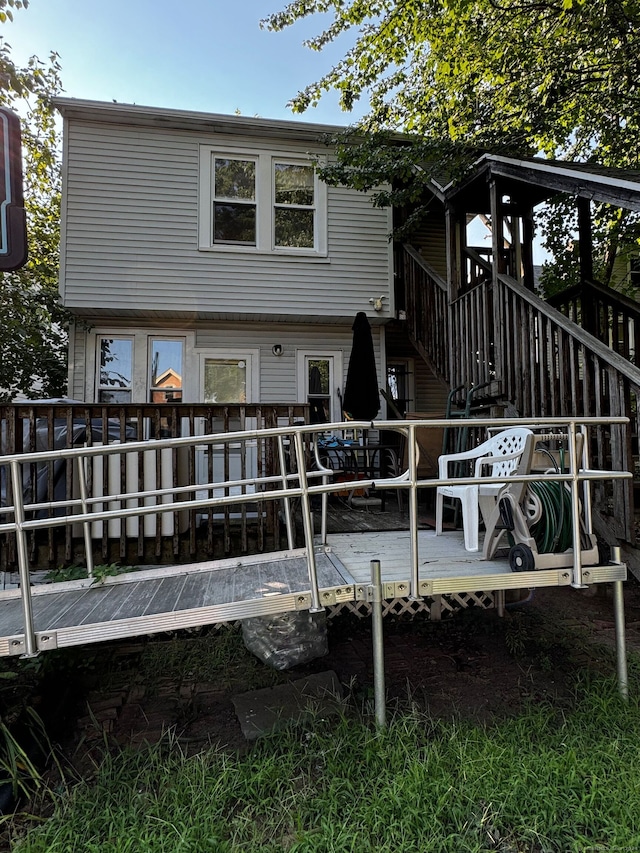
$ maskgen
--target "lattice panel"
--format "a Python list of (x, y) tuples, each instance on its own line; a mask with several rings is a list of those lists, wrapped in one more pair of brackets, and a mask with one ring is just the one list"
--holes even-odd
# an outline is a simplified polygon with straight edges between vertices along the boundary
[[(396, 598), (383, 601), (382, 611), (384, 616), (390, 615), (395, 616), (407, 615), (411, 616), (425, 612), (431, 615), (433, 607), (439, 603), (440, 609), (440, 617), (451, 615), (459, 610), (474, 607), (489, 609), (495, 606), (495, 596), (493, 592), (468, 592), (424, 598), (417, 601), (413, 601), (407, 598)], [(327, 617), (331, 619), (343, 613), (350, 613), (360, 618), (368, 618), (371, 613), (370, 603), (363, 601), (339, 603), (328, 608)]]

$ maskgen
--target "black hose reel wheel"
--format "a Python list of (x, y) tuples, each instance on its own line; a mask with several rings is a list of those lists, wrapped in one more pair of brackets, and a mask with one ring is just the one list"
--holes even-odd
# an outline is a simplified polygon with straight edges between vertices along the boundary
[(509, 552), (509, 564), (512, 571), (517, 572), (531, 571), (535, 570), (535, 558), (530, 547), (524, 544), (517, 544), (512, 546)]

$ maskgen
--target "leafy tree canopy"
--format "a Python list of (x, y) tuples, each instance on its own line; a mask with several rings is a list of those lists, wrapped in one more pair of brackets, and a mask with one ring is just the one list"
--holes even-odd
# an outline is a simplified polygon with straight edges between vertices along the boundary
[[(29, 397), (62, 395), (66, 386), (66, 330), (68, 318), (59, 301), (58, 291), (60, 194), (60, 167), (57, 134), (51, 98), (61, 91), (60, 68), (57, 55), (52, 53), (46, 64), (33, 56), (24, 67), (18, 67), (12, 59), (10, 46), (0, 34), (0, 103), (13, 109), (21, 116), (23, 151), (24, 192), (27, 217), (29, 256), (27, 263), (20, 271), (2, 274), (0, 282), (0, 400), (10, 400), (20, 392)], [(13, 10), (27, 7), (27, 0), (0, 0), (0, 24), (11, 22)]]
[(315, 38), (306, 43), (316, 51), (351, 30), (357, 31), (354, 45), (333, 69), (297, 95), (291, 106), (299, 113), (318, 103), (324, 91), (338, 90), (342, 107), (348, 111), (361, 96), (369, 97), (370, 109), (365, 128), (413, 131), (425, 137), (491, 148), (502, 145), (571, 156), (603, 155), (621, 165), (639, 161), (638, 136), (640, 110), (640, 4), (635, 0), (350, 0), (294, 0), (284, 11), (271, 16), (262, 24), (278, 31), (304, 17), (328, 12), (334, 20)]
[[(347, 112), (359, 98), (368, 98), (371, 107), (361, 126), (368, 134), (394, 130), (417, 135), (416, 143), (399, 155), (396, 143), (391, 151), (383, 137), (367, 135), (360, 146), (342, 147), (339, 166), (324, 175), (331, 182), (346, 181), (361, 188), (375, 186), (376, 180), (412, 174), (412, 194), (417, 195), (415, 163), (420, 163), (425, 180), (437, 167), (455, 177), (458, 169), (476, 158), (479, 151), (544, 155), (640, 169), (640, 6), (637, 0), (296, 0), (261, 23), (276, 32), (306, 17), (319, 16), (325, 28), (306, 44), (317, 51), (330, 43), (350, 38), (352, 44), (340, 61), (319, 80), (298, 93), (290, 105), (299, 113), (317, 104), (325, 91), (338, 91), (341, 105)], [(598, 215), (604, 232), (622, 233), (613, 215), (603, 209)], [(625, 217), (624, 239), (638, 239), (633, 218)], [(381, 205), (397, 199), (383, 194), (376, 198)]]

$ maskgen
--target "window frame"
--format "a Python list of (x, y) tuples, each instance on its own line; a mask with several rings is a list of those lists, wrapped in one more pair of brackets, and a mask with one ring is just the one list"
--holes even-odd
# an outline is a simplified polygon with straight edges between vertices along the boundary
[(259, 359), (260, 353), (259, 349), (247, 348), (206, 347), (198, 349), (198, 386), (200, 399), (204, 402), (204, 390), (205, 364), (208, 359), (221, 361), (232, 360), (245, 361), (246, 365), (245, 384), (247, 399), (244, 404), (226, 403), (219, 403), (219, 405), (250, 405), (259, 401)]
[[(212, 152), (211, 161), (211, 181), (210, 185), (211, 193), (211, 223), (210, 227), (212, 245), (219, 246), (244, 247), (253, 248), (257, 247), (259, 226), (258, 217), (258, 199), (259, 193), (258, 184), (259, 162), (256, 156), (232, 154), (223, 155), (219, 152)], [(249, 207), (255, 211), (255, 233), (253, 242), (224, 240), (214, 241), (215, 217), (214, 210), (216, 203), (226, 203)], [(254, 180), (254, 199), (247, 200), (240, 198), (236, 199), (217, 195), (215, 185), (215, 163), (217, 159), (221, 160), (225, 159), (240, 162), (253, 162), (255, 171)]]
[(102, 389), (100, 382), (100, 343), (102, 339), (126, 339), (133, 342), (132, 371), (131, 402), (148, 404), (151, 385), (151, 341), (163, 339), (183, 342), (182, 402), (194, 402), (195, 387), (193, 378), (195, 365), (193, 352), (195, 345), (195, 336), (193, 332), (163, 328), (126, 329), (120, 328), (115, 329), (108, 326), (101, 326), (92, 328), (87, 337), (84, 398), (97, 403)]
[[(206, 145), (202, 143), (199, 154), (199, 194), (198, 247), (200, 251), (279, 255), (310, 257), (327, 257), (327, 186), (319, 177), (314, 164), (327, 158), (315, 157), (298, 152), (273, 150), (265, 151), (233, 146)], [(256, 165), (256, 246), (239, 243), (214, 242), (213, 235), (215, 189), (214, 182), (215, 174), (214, 163), (216, 158), (243, 159), (254, 161)], [(303, 209), (312, 209), (314, 221), (314, 247), (275, 246), (275, 163), (287, 165), (311, 166), (314, 170), (314, 205)]]
[(147, 388), (146, 394), (148, 402), (153, 403), (152, 398), (154, 391), (162, 391), (163, 389), (152, 384), (152, 377), (153, 341), (167, 341), (180, 343), (182, 350), (182, 365), (181, 384), (179, 389), (170, 389), (173, 391), (180, 390), (180, 400), (174, 400), (170, 402), (184, 402), (184, 392), (187, 352), (187, 342), (184, 335), (156, 334), (149, 334), (147, 337), (147, 368), (146, 372)]

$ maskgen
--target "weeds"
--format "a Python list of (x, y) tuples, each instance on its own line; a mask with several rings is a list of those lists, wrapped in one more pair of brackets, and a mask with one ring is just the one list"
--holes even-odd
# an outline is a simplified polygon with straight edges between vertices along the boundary
[[(60, 567), (47, 573), (44, 579), (48, 582), (61, 582), (85, 579), (89, 577), (87, 568), (83, 566), (72, 565), (65, 567)], [(123, 565), (115, 563), (95, 566), (93, 570), (93, 583), (99, 583), (104, 582), (105, 578), (115, 576), (126, 573), (137, 571), (139, 567)]]

